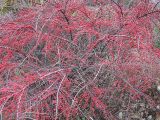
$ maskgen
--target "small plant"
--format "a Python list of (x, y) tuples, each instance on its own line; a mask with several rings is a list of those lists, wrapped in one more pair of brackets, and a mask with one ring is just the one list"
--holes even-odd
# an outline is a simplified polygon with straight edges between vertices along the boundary
[(13, 12), (14, 13), (18, 11), (19, 9), (24, 8), (30, 7), (43, 4), (43, 3), (47, 1), (45, 0), (1, 0), (0, 3), (0, 14), (4, 15), (10, 12)]
[[(42, 120), (106, 120), (129, 119), (130, 120), (133, 118), (132, 112), (137, 111), (137, 107), (133, 107), (133, 104), (140, 105), (145, 102), (150, 110), (154, 110), (158, 104), (158, 100), (153, 98), (148, 91), (156, 83), (160, 73), (160, 50), (155, 47), (154, 40), (155, 34), (153, 33), (154, 29), (154, 23), (158, 21), (160, 17), (160, 10), (156, 7), (158, 3), (154, 4), (147, 0), (137, 0), (130, 2), (116, 2), (112, 0), (98, 0), (94, 1), (76, 0), (58, 0), (46, 2), (42, 5), (31, 8), (20, 9), (16, 14), (14, 20), (7, 21), (0, 24), (0, 108), (0, 118), (6, 120), (25, 120), (29, 119)], [(139, 119), (147, 117), (143, 115)]]

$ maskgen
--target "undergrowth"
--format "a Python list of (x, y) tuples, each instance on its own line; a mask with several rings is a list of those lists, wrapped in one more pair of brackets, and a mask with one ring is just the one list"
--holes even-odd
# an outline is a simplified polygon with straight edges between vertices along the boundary
[(24, 8), (19, 10), (15, 15), (13, 20), (4, 21), (0, 23), (0, 114), (1, 120), (89, 120), (115, 120), (120, 119), (119, 113), (124, 110), (125, 114), (122, 119), (125, 120), (131, 120), (130, 111), (135, 110), (132, 105), (136, 102), (143, 102), (147, 103), (149, 109), (155, 109), (159, 103), (148, 94), (148, 90), (152, 88), (153, 85), (157, 85), (157, 82), (160, 77), (160, 53), (159, 44), (155, 46), (155, 42), (159, 36), (153, 32), (155, 27), (160, 28), (160, 11), (156, 4), (151, 3), (149, 0), (135, 0), (131, 2), (122, 1), (118, 2), (111, 0), (95, 0), (91, 2), (84, 0), (56, 0), (47, 2), (42, 5), (30, 8)]

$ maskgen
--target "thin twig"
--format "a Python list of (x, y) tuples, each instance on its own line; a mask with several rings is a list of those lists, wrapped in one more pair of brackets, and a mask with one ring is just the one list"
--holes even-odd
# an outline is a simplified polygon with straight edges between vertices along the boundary
[(95, 82), (95, 81), (97, 77), (100, 72), (103, 65), (104, 64), (101, 64), (99, 69), (93, 80), (89, 83), (85, 85), (77, 92), (72, 101), (71, 107), (75, 106), (74, 105), (75, 100), (79, 93), (85, 88), (89, 85)]
[(57, 91), (56, 100), (56, 106), (55, 110), (56, 108), (55, 120), (57, 120), (58, 116), (57, 118), (58, 114), (58, 110), (59, 100), (59, 95), (60, 89), (64, 80), (65, 80), (65, 76), (64, 76), (61, 81)]

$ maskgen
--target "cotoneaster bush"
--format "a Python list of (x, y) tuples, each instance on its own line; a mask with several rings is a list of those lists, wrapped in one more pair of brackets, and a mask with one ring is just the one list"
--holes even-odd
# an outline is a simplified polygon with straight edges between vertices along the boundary
[(147, 103), (149, 109), (154, 110), (159, 103), (147, 91), (157, 84), (158, 79), (160, 79), (160, 49), (154, 45), (158, 37), (153, 33), (155, 25), (159, 30), (160, 11), (156, 4), (151, 3), (149, 0), (136, 0), (128, 2), (124, 1), (116, 2), (112, 0), (96, 0), (92, 1), (78, 0), (56, 0), (54, 1), (49, 1), (42, 5), (32, 8), (22, 9), (18, 12), (13, 20), (1, 22), (0, 27), (0, 114), (1, 120), (81, 120), (115, 120), (120, 119), (119, 113), (122, 111), (126, 114), (122, 116), (122, 119), (131, 119), (130, 111), (134, 111), (133, 103), (140, 101)]

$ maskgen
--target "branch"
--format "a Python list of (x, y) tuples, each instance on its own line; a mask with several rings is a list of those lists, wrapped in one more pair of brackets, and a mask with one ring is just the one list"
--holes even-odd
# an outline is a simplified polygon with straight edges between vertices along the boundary
[[(60, 10), (60, 11), (63, 15), (68, 25), (70, 25), (70, 23), (68, 18), (65, 13), (65, 10), (63, 11), (64, 10)], [(71, 29), (70, 31), (71, 41), (73, 41), (73, 35)]]
[(156, 13), (160, 13), (160, 11), (158, 10), (156, 11), (152, 11), (144, 14), (140, 16), (137, 16), (138, 19), (145, 17), (146, 17), (151, 14)]
[(116, 7), (117, 5), (120, 10), (121, 15), (123, 16), (123, 12), (121, 6), (113, 0), (110, 0), (116, 5)]

